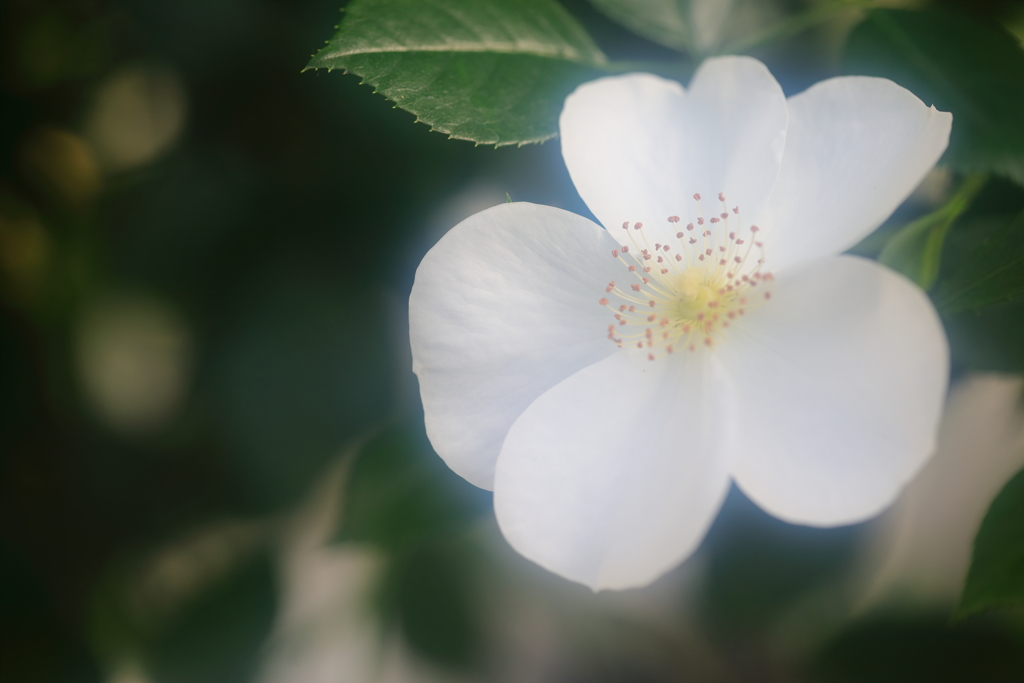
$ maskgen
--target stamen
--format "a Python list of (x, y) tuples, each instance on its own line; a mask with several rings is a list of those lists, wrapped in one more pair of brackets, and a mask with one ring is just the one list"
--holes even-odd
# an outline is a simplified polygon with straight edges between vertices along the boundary
[[(760, 284), (764, 297), (756, 297), (758, 305), (770, 299), (771, 274), (763, 271), (764, 257), (762, 242), (738, 238), (742, 225), (731, 221), (741, 221), (739, 206), (732, 207), (733, 220), (723, 192), (718, 195), (723, 205), (721, 213), (710, 217), (699, 238), (693, 234), (696, 225), (705, 226), (700, 210), (700, 194), (694, 194), (698, 216), (675, 234), (679, 249), (673, 250), (671, 245), (648, 241), (641, 222), (623, 222), (634, 250), (625, 244), (611, 253), (638, 282), (629, 283), (628, 289), (611, 280), (605, 287), (606, 294), (621, 299), (613, 305), (607, 297), (599, 302), (613, 313), (615, 320), (608, 328), (608, 339), (620, 347), (632, 345), (648, 351), (648, 359), (655, 360), (678, 349), (698, 350), (712, 347), (724, 339), (725, 331), (750, 308), (749, 293)], [(680, 216), (670, 215), (666, 221), (672, 225), (683, 222)], [(638, 314), (636, 306), (641, 306), (651, 314)], [(755, 235), (760, 228), (750, 225), (749, 231)], [(759, 251), (757, 257), (750, 256), (755, 248)]]

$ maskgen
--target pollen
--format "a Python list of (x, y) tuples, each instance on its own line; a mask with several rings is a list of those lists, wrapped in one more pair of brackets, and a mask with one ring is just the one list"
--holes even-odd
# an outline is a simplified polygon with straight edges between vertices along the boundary
[[(709, 227), (694, 237), (675, 231), (678, 247), (656, 243), (652, 250), (641, 222), (623, 224), (630, 243), (611, 255), (623, 264), (623, 281), (609, 282), (605, 291), (612, 300), (601, 298), (601, 304), (613, 312), (616, 320), (609, 327), (608, 339), (620, 347), (642, 349), (651, 361), (680, 350), (696, 353), (722, 343), (730, 326), (755, 307), (770, 301), (773, 276), (764, 267), (765, 260), (762, 242), (753, 239), (759, 230), (756, 225), (743, 229), (740, 206), (729, 207), (724, 193), (718, 193), (721, 211), (708, 221)], [(665, 252), (674, 251), (674, 259), (657, 259), (664, 267), (653, 270), (643, 264), (655, 252)], [(705, 225), (698, 194), (694, 194), (695, 208), (693, 220), (687, 223), (687, 231), (693, 231), (693, 224)], [(685, 219), (673, 214), (666, 219), (670, 225)], [(636, 267), (650, 275), (644, 278)], [(717, 258), (705, 258), (718, 253)]]

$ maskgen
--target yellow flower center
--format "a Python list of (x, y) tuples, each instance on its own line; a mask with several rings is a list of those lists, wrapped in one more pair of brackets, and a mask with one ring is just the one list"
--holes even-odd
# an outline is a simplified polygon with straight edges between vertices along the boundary
[[(723, 211), (706, 221), (700, 210), (700, 195), (695, 195), (698, 218), (676, 233), (677, 246), (648, 243), (642, 223), (623, 223), (633, 247), (627, 245), (612, 251), (612, 256), (624, 264), (630, 282), (624, 283), (610, 282), (605, 291), (617, 301), (601, 298), (600, 303), (611, 310), (616, 320), (608, 327), (608, 338), (621, 347), (645, 349), (650, 360), (682, 350), (694, 352), (700, 347), (712, 347), (722, 339), (731, 322), (770, 298), (771, 274), (763, 270), (763, 245), (756, 240), (757, 226), (751, 226), (746, 237), (741, 235), (739, 207), (734, 207), (730, 214), (724, 195), (719, 193)], [(679, 216), (669, 216), (668, 223), (680, 223)]]

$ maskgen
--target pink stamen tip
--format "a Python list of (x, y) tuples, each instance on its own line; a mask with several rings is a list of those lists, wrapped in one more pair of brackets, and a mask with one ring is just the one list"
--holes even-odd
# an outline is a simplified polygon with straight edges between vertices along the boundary
[(618, 249), (613, 249), (611, 252), (613, 258), (618, 258), (619, 254), (619, 253)]
[(657, 316), (655, 315), (657, 314), (653, 314), (647, 317), (648, 322), (651, 322), (655, 320)]
[(732, 210), (734, 214), (738, 214), (739, 212), (739, 208), (738, 206), (734, 206)]
[(694, 225), (693, 223), (689, 223), (686, 227), (687, 230), (689, 231), (693, 231), (694, 229)]
[(682, 256), (680, 254), (676, 254), (675, 257), (676, 261), (679, 262), (682, 260)]
[(698, 193), (695, 193), (693, 196), (694, 200), (699, 201), (700, 201), (701, 197), (702, 196)]
[(621, 247), (621, 252), (624, 253), (628, 253), (629, 251), (629, 249), (628, 245), (625, 245)]
[(648, 355), (648, 359), (649, 361), (653, 361), (655, 360), (655, 356), (653, 354), (649, 353)]
[(638, 284), (631, 284), (631, 288), (633, 291), (638, 292), (641, 290), (641, 286)]
[(725, 198), (724, 193), (720, 192), (718, 195), (719, 200), (724, 202), (725, 200)]
[(654, 300), (650, 300), (649, 299), (648, 304), (651, 308), (655, 307), (656, 303)]
[(752, 233), (753, 232), (755, 233), (758, 232), (760, 230), (758, 226), (754, 225), (752, 225), (750, 229)]
[(626, 221), (624, 223), (623, 221), (622, 227), (623, 229), (627, 229), (627, 231), (629, 227), (629, 223), (630, 222)]
[(719, 222), (719, 219), (716, 217), (711, 217), (710, 219), (710, 223), (715, 224)]
[(704, 224), (704, 220), (703, 217), (698, 217), (697, 219), (697, 223), (698, 225), (702, 225)]
[(634, 265), (629, 265), (628, 268), (629, 272), (635, 272), (636, 270), (636, 266)]
[(684, 233), (682, 232), (678, 232), (677, 234), (676, 232), (676, 237), (681, 239), (684, 235)]
[(728, 214), (727, 212), (723, 212), (720, 214), (720, 218), (723, 219), (723, 220), (728, 218)]
[(638, 230), (642, 229), (643, 225), (643, 223), (641, 222), (636, 222), (634, 225), (634, 230)]
[(599, 301), (600, 305), (605, 306), (607, 306), (609, 302), (610, 301), (606, 298), (601, 298)]

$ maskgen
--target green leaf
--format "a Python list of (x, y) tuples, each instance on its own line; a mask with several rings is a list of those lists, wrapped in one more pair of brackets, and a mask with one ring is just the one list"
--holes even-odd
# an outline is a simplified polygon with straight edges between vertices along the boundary
[(986, 371), (1010, 373), (1024, 373), (1024, 298), (1018, 300), (954, 314), (943, 315), (943, 320), (949, 340), (954, 364), (973, 371)]
[(464, 481), (451, 471), (430, 447), (424, 434), (402, 426), (393, 426), (382, 431), (368, 442), (357, 455), (346, 487), (340, 525), (335, 537), (338, 542), (371, 542), (391, 550), (406, 551), (432, 539), (442, 538), (464, 528), (488, 508), (489, 495)]
[(1007, 483), (993, 502), (983, 521), (974, 543), (973, 557), (956, 615), (960, 618), (989, 609), (1005, 607), (1024, 608), (1024, 469)]
[(916, 11), (875, 10), (851, 33), (845, 53), (846, 73), (886, 77), (906, 87), (927, 103), (954, 114), (950, 145), (945, 158), (956, 169), (968, 172), (994, 172), (1024, 184), (1024, 52), (1017, 39), (1003, 29), (968, 16), (937, 10)]
[(956, 219), (969, 207), (971, 202), (984, 185), (986, 178), (982, 176), (974, 176), (966, 180), (955, 195), (943, 206), (935, 211), (904, 226), (891, 237), (878, 258), (881, 262), (907, 276), (924, 289), (930, 288), (938, 275), (945, 238)]
[(992, 305), (1011, 301), (1024, 295), (1024, 211), (987, 236), (957, 269), (952, 275), (944, 280), (936, 291), (934, 298), (939, 309), (944, 313), (951, 314), (983, 308)]
[(689, 22), (689, 0), (591, 0), (592, 4), (605, 15), (639, 35), (661, 45), (684, 52), (691, 50), (692, 44)]
[(426, 545), (409, 554), (394, 559), (380, 587), (385, 613), (396, 619), (406, 642), (417, 654), (449, 669), (470, 671), (479, 665), (485, 639), (484, 617), (476, 580), (480, 570), (478, 552), (464, 539)]
[(435, 130), (455, 138), (496, 145), (540, 142), (557, 134), (557, 119), (564, 99), (576, 85), (597, 75), (595, 69), (607, 60), (578, 23), (555, 0), (353, 0), (337, 32), (306, 68), (340, 69), (357, 74), (379, 92)]

